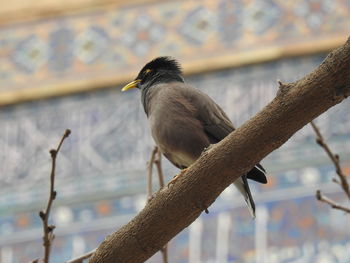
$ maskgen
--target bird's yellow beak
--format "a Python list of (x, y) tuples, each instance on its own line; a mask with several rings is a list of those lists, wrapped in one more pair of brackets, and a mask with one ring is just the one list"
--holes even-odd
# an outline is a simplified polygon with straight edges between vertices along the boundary
[(137, 84), (140, 83), (141, 80), (137, 79), (133, 81), (124, 86), (121, 90), (123, 92), (133, 88), (137, 88)]

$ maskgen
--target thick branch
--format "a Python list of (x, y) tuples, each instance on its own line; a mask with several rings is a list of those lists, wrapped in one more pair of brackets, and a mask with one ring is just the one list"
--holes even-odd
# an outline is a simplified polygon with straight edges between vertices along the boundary
[(211, 205), (222, 191), (241, 175), (245, 173), (268, 154), (282, 145), (296, 132), (315, 118), (350, 95), (350, 39), (345, 45), (329, 54), (325, 61), (313, 72), (297, 82), (286, 84), (273, 101), (254, 117), (247, 122), (201, 156), (187, 171), (185, 176), (180, 177), (172, 187), (161, 190), (134, 219), (114, 233), (107, 237), (90, 260), (91, 263), (132, 262), (143, 262), (159, 250), (173, 237), (193, 222), (205, 208)]
[(65, 263), (83, 263), (84, 260), (87, 259), (93, 255), (93, 254), (96, 250), (97, 249), (93, 249), (93, 250), (82, 255), (76, 258), (70, 260)]

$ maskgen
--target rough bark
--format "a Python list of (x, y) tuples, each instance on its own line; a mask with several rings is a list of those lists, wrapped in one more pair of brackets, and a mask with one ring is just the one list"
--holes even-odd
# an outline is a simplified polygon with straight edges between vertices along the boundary
[(106, 238), (91, 259), (89, 263), (136, 262), (143, 262), (159, 250), (172, 238), (182, 230), (191, 224), (205, 209), (211, 205), (222, 191), (241, 175), (249, 170), (264, 157), (287, 141), (292, 135), (315, 118), (350, 95), (350, 38), (343, 46), (330, 53), (323, 63), (311, 73), (296, 82), (287, 84), (280, 83), (278, 94), (265, 108), (222, 141), (201, 156), (174, 185), (167, 189), (161, 190), (157, 194), (139, 214), (127, 224)]

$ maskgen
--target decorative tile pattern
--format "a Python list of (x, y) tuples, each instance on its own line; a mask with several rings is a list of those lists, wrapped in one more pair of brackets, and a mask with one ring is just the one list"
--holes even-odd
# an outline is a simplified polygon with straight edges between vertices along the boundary
[(257, 1), (252, 1), (244, 8), (248, 8), (243, 13), (243, 22), (246, 27), (246, 30), (252, 33), (257, 36), (262, 35), (269, 30), (273, 31), (275, 27), (277, 27), (281, 22), (283, 11), (279, 5), (275, 1), (271, 0), (265, 1), (267, 0), (255, 0)]
[[(347, 248), (350, 244), (349, 229), (342, 227), (349, 223), (350, 218), (337, 211), (331, 209), (326, 205), (318, 203), (315, 199), (313, 189), (309, 189), (303, 197), (289, 196), (293, 192), (285, 191), (285, 200), (279, 200), (278, 193), (270, 192), (271, 200), (258, 201), (257, 208), (258, 216), (257, 220), (252, 220), (246, 207), (236, 204), (233, 200), (238, 198), (220, 198), (209, 209), (209, 214), (203, 214), (196, 222), (173, 239), (169, 246), (169, 254), (173, 262), (188, 262), (190, 254), (197, 253), (202, 262), (214, 262), (219, 258), (238, 262), (261, 263), (258, 253), (265, 258), (265, 262), (287, 263), (292, 261), (305, 262), (316, 262), (321, 257), (330, 259), (326, 262), (347, 263), (350, 253)], [(104, 239), (104, 237), (123, 225), (130, 219), (134, 212), (129, 210), (127, 216), (121, 216), (120, 211), (120, 206), (115, 206), (116, 200), (107, 200), (90, 207), (80, 207), (80, 212), (77, 208), (57, 207), (53, 216), (54, 222), (57, 226), (56, 235), (52, 256), (53, 262), (63, 262), (78, 254), (91, 250)], [(0, 253), (1, 257), (12, 256), (5, 262), (26, 262), (41, 255), (40, 242), (41, 227), (38, 221), (35, 229), (29, 234), (2, 234), (0, 240)], [(266, 237), (258, 239), (261, 245), (267, 248), (263, 251), (257, 251), (255, 247), (257, 232), (262, 227), (258, 224), (264, 224), (266, 233)], [(16, 223), (25, 222), (30, 215), (21, 215), (16, 218)], [(227, 247), (226, 255), (219, 255), (218, 245), (223, 245)], [(152, 263), (162, 262), (157, 254), (146, 262)], [(200, 225), (196, 229), (196, 233), (200, 232), (200, 239), (192, 236), (194, 231), (190, 231), (196, 225)], [(191, 251), (190, 239), (200, 248), (195, 252)], [(342, 200), (342, 195), (333, 193), (329, 196), (338, 200)], [(130, 197), (131, 203), (136, 202), (138, 197)], [(256, 194), (254, 198), (258, 199), (264, 196)], [(266, 212), (267, 218), (262, 218), (262, 212)], [(10, 240), (12, 236), (16, 236), (16, 240)], [(117, 212), (120, 216), (111, 216)], [(223, 231), (228, 233), (223, 235)]]
[[(50, 166), (48, 150), (53, 147), (66, 128), (72, 129), (72, 134), (64, 145), (58, 159), (57, 182), (58, 200), (51, 218), (58, 227), (52, 262), (62, 262), (77, 254), (93, 249), (108, 234), (126, 222), (145, 205), (145, 165), (153, 145), (137, 91), (121, 94), (119, 88), (5, 107), (0, 112), (0, 223), (0, 258), (10, 263), (27, 262), (41, 255), (41, 229), (37, 211), (43, 207), (46, 199)], [(288, 45), (291, 41), (301, 44), (307, 39), (330, 38), (334, 35), (348, 34), (350, 2), (342, 0), (334, 1), (325, 0), (293, 1), (268, 0), (232, 1), (191, 0), (158, 2), (154, 4), (98, 11), (0, 28), (0, 87), (0, 91), (45, 87), (49, 84), (65, 85), (77, 80), (90, 80), (96, 77), (108, 78), (137, 71), (145, 61), (160, 54), (177, 56), (184, 65), (218, 55), (251, 51), (271, 45)], [(339, 225), (349, 225), (349, 218), (317, 203), (314, 198), (315, 188), (323, 189), (339, 200), (344, 200), (335, 185), (328, 182), (334, 173), (327, 158), (314, 142), (314, 133), (306, 126), (286, 144), (263, 161), (269, 173), (269, 184), (265, 186), (252, 183), (251, 187), (259, 209), (267, 212), (268, 218), (263, 229), (267, 230), (265, 262), (316, 262), (326, 259), (330, 262), (348, 262), (350, 241), (348, 233)], [(220, 104), (238, 127), (259, 110), (275, 95), (277, 87), (275, 80), (292, 81), (310, 71), (322, 61), (323, 55), (282, 60), (258, 65), (198, 75), (188, 78), (188, 82), (204, 90)], [(259, 226), (249, 218), (249, 214), (237, 192), (230, 186), (210, 208), (210, 214), (202, 216), (198, 221), (202, 239), (198, 257), (204, 262), (219, 262), (217, 253), (219, 238), (221, 232), (229, 233), (226, 244), (229, 249), (225, 257), (228, 262), (258, 262), (259, 252), (255, 246)], [(350, 129), (349, 100), (319, 117), (317, 121), (330, 144), (341, 156), (344, 166), (350, 169)], [(187, 262), (190, 254), (189, 241), (193, 232), (186, 230), (174, 239), (170, 246), (170, 256), (174, 262)], [(165, 174), (169, 178), (177, 171), (164, 161)], [(161, 262), (157, 255), (148, 262)], [(222, 220), (228, 224), (223, 230)]]
[(76, 37), (76, 43), (74, 53), (77, 58), (82, 62), (87, 64), (91, 64), (104, 54), (109, 44), (109, 37), (106, 33), (103, 28), (97, 27), (92, 26), (86, 30)]
[[(68, 28), (63, 27), (52, 30), (49, 35), (48, 40), (50, 48), (49, 50), (50, 54), (47, 62), (49, 70), (55, 72), (59, 72), (67, 70), (72, 66), (74, 58), (73, 50), (74, 32)], [(76, 40), (79, 41), (79, 38)], [(79, 49), (79, 42), (78, 47)]]
[(122, 34), (121, 39), (126, 48), (130, 49), (131, 52), (137, 56), (141, 56), (142, 57), (146, 55), (150, 51), (152, 47), (162, 40), (165, 35), (165, 29), (161, 24), (155, 23), (152, 19), (150, 15), (145, 14), (137, 17), (136, 18), (128, 29)]
[[(22, 104), (3, 108), (0, 114), (1, 129), (0, 134), (0, 216), (0, 255), (10, 263), (27, 262), (41, 254), (41, 224), (37, 213), (44, 205), (47, 195), (50, 162), (48, 150), (54, 146), (64, 130), (69, 127), (73, 132), (63, 146), (58, 158), (57, 181), (58, 201), (55, 205), (51, 220), (58, 226), (53, 257), (55, 262), (62, 262), (75, 255), (94, 248), (109, 233), (126, 222), (145, 205), (145, 165), (153, 145), (137, 90), (121, 94), (118, 88), (108, 90)], [(337, 185), (330, 182), (335, 171), (327, 158), (315, 143), (313, 131), (306, 126), (287, 143), (264, 160), (263, 164), (269, 172), (269, 185), (250, 184), (257, 206), (267, 210), (268, 220), (265, 225), (268, 234), (266, 241), (268, 262), (287, 262), (291, 260), (316, 261), (321, 246), (327, 247), (322, 256), (335, 257), (334, 246), (345, 251), (343, 255), (348, 255), (349, 235), (336, 228), (335, 221), (344, 220), (343, 225), (347, 225), (348, 218), (316, 202), (314, 195), (315, 189), (323, 189), (342, 201)], [(322, 55), (302, 58), (287, 59), (236, 69), (232, 69), (192, 76), (186, 80), (206, 92), (219, 103), (238, 126), (259, 110), (275, 95), (277, 86), (274, 80), (292, 81), (309, 71), (322, 61)], [(217, 242), (226, 242), (217, 237), (221, 231), (227, 232), (227, 260), (242, 262), (256, 262), (258, 251), (255, 246), (258, 231), (250, 217), (241, 197), (233, 187), (228, 187), (210, 208), (210, 213), (201, 217), (199, 224), (202, 234), (199, 256), (203, 262), (217, 261)], [(345, 168), (350, 170), (350, 117), (347, 113), (350, 106), (350, 101), (345, 101), (316, 120), (333, 148), (340, 154)], [(170, 254), (174, 262), (187, 262), (190, 254), (195, 252), (189, 248), (190, 231), (186, 230), (173, 240), (170, 246)], [(165, 173), (168, 180), (177, 171), (164, 160)], [(230, 224), (223, 231), (222, 213), (227, 213), (223, 218)], [(157, 255), (148, 262), (161, 262)], [(282, 258), (288, 253), (288, 258)]]
[(231, 0), (209, 1), (190, 0), (158, 2), (115, 9), (110, 8), (69, 16), (65, 16), (9, 26), (3, 26), (0, 30), (0, 79), (1, 85), (0, 92), (36, 88), (43, 88), (73, 85), (78, 81), (86, 81), (93, 80), (98, 76), (100, 80), (107, 79), (121, 80), (124, 75), (137, 71), (144, 62), (158, 55), (171, 55), (181, 59), (185, 67), (189, 63), (200, 62), (218, 55), (223, 56), (258, 50), (278, 45), (282, 48), (292, 42), (299, 45), (311, 39), (320, 40), (342, 35), (347, 36), (350, 25), (350, 7), (345, 0), (322, 0), (296, 1), (264, 0), (236, 1)]
[(222, 32), (220, 35), (221, 40), (224, 44), (231, 45), (234, 41), (238, 41), (242, 37), (244, 28), (243, 25), (243, 20), (242, 13), (243, 15), (244, 4), (240, 1), (233, 1), (235, 0), (230, 1), (221, 1), (218, 7), (218, 21), (219, 25), (218, 26)]
[(30, 35), (18, 43), (12, 55), (12, 59), (13, 63), (17, 66), (17, 68), (29, 74), (34, 73), (47, 61), (47, 46), (45, 42), (38, 38), (34, 35)]
[[(120, 93), (118, 88), (98, 92), (29, 103), (5, 108), (0, 113), (0, 121), (2, 125), (0, 132), (0, 145), (2, 150), (0, 154), (0, 183), (3, 187), (0, 197), (0, 206), (10, 207), (15, 206), (24, 207), (31, 204), (41, 202), (46, 194), (47, 177), (50, 170), (50, 164), (48, 150), (54, 146), (64, 130), (70, 127), (72, 134), (63, 146), (59, 160), (57, 185), (62, 187), (62, 191), (58, 191), (61, 199), (68, 200), (75, 196), (82, 198), (97, 194), (101, 191), (111, 194), (119, 192), (138, 192), (144, 183), (145, 164), (153, 144), (139, 99), (138, 91), (124, 93)], [(275, 95), (277, 86), (274, 80), (279, 79), (291, 81), (298, 76), (310, 70), (321, 61), (322, 57), (287, 59), (276, 62), (195, 76), (188, 78), (189, 82), (205, 91), (219, 103), (238, 126), (255, 114)], [(303, 181), (289, 181), (279, 177), (274, 182), (273, 187), (283, 188), (291, 186), (306, 185), (309, 171), (303, 169), (311, 166), (315, 163), (326, 163), (327, 159), (314, 142), (314, 133), (306, 126), (279, 150), (269, 156), (265, 161), (270, 173), (284, 171), (292, 168), (297, 169), (297, 173), (306, 174)], [(345, 160), (349, 160), (350, 144), (349, 138), (350, 130), (349, 101), (345, 101), (320, 117), (317, 121), (331, 142)], [(165, 164), (169, 178), (176, 172), (169, 164)], [(319, 184), (328, 178), (311, 175)], [(285, 178), (295, 178), (293, 174), (287, 173)], [(19, 193), (12, 189), (22, 189)], [(128, 172), (131, 166), (134, 171)], [(82, 176), (89, 180), (81, 180)]]
[(306, 24), (311, 30), (315, 30), (320, 28), (328, 17), (332, 15), (332, 12), (336, 9), (337, 5), (333, 1), (329, 0), (322, 0), (324, 1), (316, 0), (312, 0), (308, 1), (297, 1), (293, 9), (293, 13), (298, 17), (305, 19)]
[(200, 6), (187, 14), (183, 22), (180, 27), (180, 33), (184, 36), (188, 43), (191, 43), (200, 46), (207, 42), (210, 37), (211, 33), (217, 31), (216, 15), (207, 9), (202, 6)]

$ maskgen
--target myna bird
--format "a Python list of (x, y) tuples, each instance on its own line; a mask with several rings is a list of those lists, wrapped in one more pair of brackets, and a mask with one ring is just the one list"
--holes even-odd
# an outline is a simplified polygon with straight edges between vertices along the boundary
[[(218, 143), (235, 129), (232, 123), (222, 109), (207, 95), (199, 90), (185, 83), (179, 63), (170, 57), (158, 57), (145, 65), (141, 70), (135, 80), (123, 87), (122, 92), (132, 88), (137, 88), (141, 90), (141, 100), (150, 125), (152, 135), (157, 145), (164, 156), (173, 164), (180, 169), (184, 169), (188, 167), (196, 161), (204, 150), (212, 144)], [(252, 170), (235, 181), (234, 184), (242, 194), (253, 217), (255, 217), (255, 205), (248, 185), (247, 178), (265, 184), (267, 181), (264, 168), (258, 163)]]

